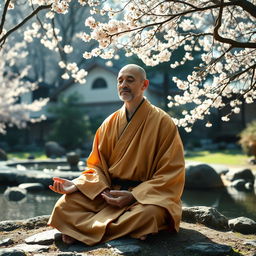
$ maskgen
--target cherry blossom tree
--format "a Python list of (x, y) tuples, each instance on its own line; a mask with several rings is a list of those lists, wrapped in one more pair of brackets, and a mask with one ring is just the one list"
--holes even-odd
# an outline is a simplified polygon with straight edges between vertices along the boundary
[(36, 89), (37, 85), (25, 79), (29, 71), (30, 67), (28, 66), (23, 68), (22, 72), (15, 72), (13, 69), (13, 65), (21, 59), (26, 57), (27, 53), (24, 49), (25, 43), (20, 43), (22, 44), (17, 44), (13, 47), (6, 47), (4, 50), (0, 51), (0, 134), (6, 132), (7, 125), (11, 126), (15, 125), (20, 128), (24, 128), (27, 122), (38, 122), (46, 118), (42, 115), (37, 118), (30, 118), (30, 111), (34, 112), (39, 111), (42, 107), (46, 105), (48, 99), (41, 99), (33, 101), (32, 103), (28, 100), (21, 101), (21, 97), (26, 97), (26, 94)]
[[(27, 15), (29, 8), (23, 3), (15, 2), (20, 7), (15, 9), (13, 5), (9, 1), (9, 8), (3, 11), (1, 24), (3, 39), (0, 51), (1, 57), (1, 66), (6, 68), (0, 71), (0, 76), (4, 81), (0, 86), (1, 93), (0, 98), (0, 106), (1, 126), (0, 133), (6, 132), (6, 124), (11, 125), (15, 125), (21, 128), (25, 127), (27, 122), (32, 122), (44, 120), (46, 117), (34, 118), (30, 118), (30, 112), (39, 110), (47, 104), (47, 99), (36, 100), (30, 105), (28, 93), (40, 87), (36, 84), (43, 83), (52, 85), (53, 89), (61, 84), (79, 82), (84, 84), (86, 71), (78, 68), (81, 63), (85, 61), (81, 54), (82, 46), (79, 53), (78, 49), (72, 50), (76, 47), (81, 36), (81, 30), (84, 29), (84, 23), (81, 19), (85, 12), (85, 7), (77, 8), (77, 4), (71, 3), (69, 11), (66, 15), (56, 15), (52, 12), (45, 12), (42, 8), (33, 19), (31, 14), (29, 19), (23, 17), (25, 13)], [(3, 29), (3, 23), (7, 29), (8, 27), (16, 29), (10, 29), (11, 33)], [(23, 22), (23, 27), (18, 25)], [(8, 102), (8, 112), (7, 109), (6, 102)], [(8, 17), (7, 12), (10, 12)], [(46, 26), (48, 29), (43, 28)], [(23, 102), (26, 97), (25, 103)], [(26, 27), (24, 21), (26, 21)]]
[[(183, 126), (189, 132), (196, 120), (205, 118), (214, 109), (225, 108), (228, 104), (231, 109), (230, 113), (222, 117), (222, 121), (229, 121), (232, 115), (240, 112), (242, 102), (250, 104), (256, 101), (256, 62), (256, 32), (255, 28), (256, 16), (256, 0), (192, 0), (188, 1), (168, 0), (126, 0), (118, 1), (78, 0), (77, 4), (83, 6), (87, 5), (90, 9), (90, 16), (85, 18), (85, 26), (91, 30), (79, 35), (87, 43), (92, 41), (98, 43), (96, 47), (83, 53), (83, 57), (87, 59), (98, 57), (111, 60), (116, 57), (120, 49), (124, 50), (127, 56), (136, 55), (148, 66), (156, 66), (162, 63), (171, 61), (170, 70), (187, 62), (192, 61), (196, 53), (200, 53), (201, 63), (186, 77), (172, 77), (179, 89), (183, 91), (183, 95), (169, 96), (169, 107), (187, 104), (193, 105), (192, 109), (184, 111), (181, 119), (175, 120), (179, 126)], [(4, 45), (9, 36), (34, 17), (44, 10), (48, 10), (45, 15), (53, 20), (56, 13), (67, 14), (71, 2), (76, 0), (32, 0), (28, 2), (29, 10), (24, 19), (20, 21), (12, 29), (4, 26), (9, 8), (18, 8), (13, 0), (6, 0), (0, 26), (0, 45)], [(48, 35), (42, 43), (53, 50), (58, 50), (58, 42), (62, 39), (58, 36), (58, 32), (52, 23), (41, 24)], [(77, 74), (79, 70), (74, 64), (70, 65), (64, 62), (61, 66), (68, 71), (66, 76)], [(172, 53), (181, 47), (184, 49), (184, 56), (180, 59), (172, 59)], [(38, 23), (25, 33), (32, 38), (38, 35)], [(82, 70), (79, 76), (84, 78), (85, 74)], [(211, 127), (211, 123), (207, 121), (206, 126)]]

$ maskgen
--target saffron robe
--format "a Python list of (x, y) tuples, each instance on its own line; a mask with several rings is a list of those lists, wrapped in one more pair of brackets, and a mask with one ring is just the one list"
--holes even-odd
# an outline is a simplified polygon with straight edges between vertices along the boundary
[[(56, 228), (63, 233), (87, 244), (92, 245), (127, 235), (137, 238), (164, 229), (172, 228), (178, 231), (181, 217), (181, 197), (184, 185), (184, 156), (182, 143), (177, 128), (170, 117), (163, 111), (145, 100), (128, 123), (124, 106), (107, 118), (96, 132), (92, 151), (87, 161), (88, 170), (83, 172), (81, 176), (73, 180), (79, 190), (71, 194), (63, 195), (56, 204), (54, 208), (48, 224)], [(100, 194), (104, 190), (112, 187), (111, 181), (116, 178), (124, 180), (140, 181), (141, 183), (135, 187), (131, 191), (136, 200), (134, 204), (121, 208), (109, 205), (105, 201)]]

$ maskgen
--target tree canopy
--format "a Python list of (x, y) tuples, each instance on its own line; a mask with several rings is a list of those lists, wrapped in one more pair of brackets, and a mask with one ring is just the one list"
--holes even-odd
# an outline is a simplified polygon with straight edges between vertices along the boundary
[[(177, 66), (181, 66), (190, 61), (199, 54), (201, 59), (199, 65), (193, 68), (187, 77), (172, 77), (174, 81), (183, 94), (168, 98), (170, 107), (189, 103), (194, 105), (192, 109), (184, 112), (182, 117), (175, 122), (189, 131), (196, 120), (203, 119), (210, 114), (212, 109), (224, 108), (228, 104), (232, 111), (221, 118), (228, 122), (232, 114), (239, 114), (242, 102), (249, 104), (255, 102), (256, 96), (256, 30), (255, 26), (256, 18), (256, 0), (191, 0), (187, 1), (167, 0), (125, 0), (121, 1), (109, 0), (102, 1), (94, 0), (37, 0), (25, 1), (26, 6), (23, 18), (11, 27), (8, 27), (6, 16), (11, 14), (11, 8), (21, 8), (18, 1), (6, 0), (2, 12), (2, 17), (0, 25), (0, 44), (3, 50), (9, 37), (32, 19), (37, 19), (34, 26), (29, 26), (23, 34), (29, 35), (30, 40), (37, 37), (39, 28), (43, 28), (47, 37), (47, 42), (45, 46), (55, 51), (61, 50), (58, 47), (62, 39), (54, 25), (54, 21), (59, 14), (65, 14), (69, 12), (71, 3), (76, 2), (78, 6), (87, 6), (90, 10), (90, 14), (86, 15), (84, 32), (79, 35), (86, 44), (93, 42), (93, 47), (82, 54), (85, 59), (96, 57), (110, 60), (116, 57), (120, 49), (124, 50), (127, 56), (136, 55), (148, 66), (156, 66), (162, 63), (171, 61), (170, 71)], [(80, 72), (75, 64), (71, 67), (64, 59), (60, 66), (68, 72)], [(184, 49), (184, 54), (180, 60), (172, 59), (173, 52), (181, 47)], [(46, 19), (42, 22), (38, 21), (38, 15), (41, 11)], [(62, 44), (62, 48), (68, 50), (71, 46)], [(86, 74), (81, 71), (80, 75), (84, 78)], [(207, 121), (206, 126), (211, 127), (211, 123)], [(68, 74), (62, 78), (68, 78)]]

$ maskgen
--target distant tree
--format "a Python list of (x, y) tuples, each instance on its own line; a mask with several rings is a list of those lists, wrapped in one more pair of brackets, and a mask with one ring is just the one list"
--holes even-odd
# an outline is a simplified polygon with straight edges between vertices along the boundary
[(242, 148), (246, 154), (250, 155), (248, 156), (253, 156), (255, 161), (256, 161), (256, 120), (252, 121), (254, 122), (249, 123), (245, 129), (240, 133), (240, 138), (239, 142), (242, 147)]
[(50, 109), (50, 111), (54, 116), (56, 120), (53, 125), (51, 133), (48, 139), (54, 140), (56, 141), (67, 149), (74, 149), (80, 147), (85, 143), (88, 138), (90, 134), (90, 122), (88, 116), (76, 105), (79, 100), (79, 96), (77, 94), (73, 94), (68, 97), (62, 97), (60, 100), (59, 106)]

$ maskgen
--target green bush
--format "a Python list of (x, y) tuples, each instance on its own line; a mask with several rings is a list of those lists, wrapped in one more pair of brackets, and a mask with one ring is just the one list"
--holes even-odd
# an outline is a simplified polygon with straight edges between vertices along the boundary
[(244, 152), (249, 155), (254, 155), (252, 156), (256, 157), (256, 120), (253, 121), (247, 125), (247, 126), (240, 134), (240, 138), (239, 143), (241, 146)]
[(64, 97), (60, 99), (60, 103), (58, 107), (54, 107), (49, 111), (55, 115), (56, 121), (54, 122), (52, 130), (48, 138), (50, 140), (54, 140), (67, 149), (74, 149), (82, 146), (86, 141), (90, 135), (90, 122), (89, 117), (76, 105), (79, 101), (79, 97), (77, 94), (73, 94), (68, 97)]

